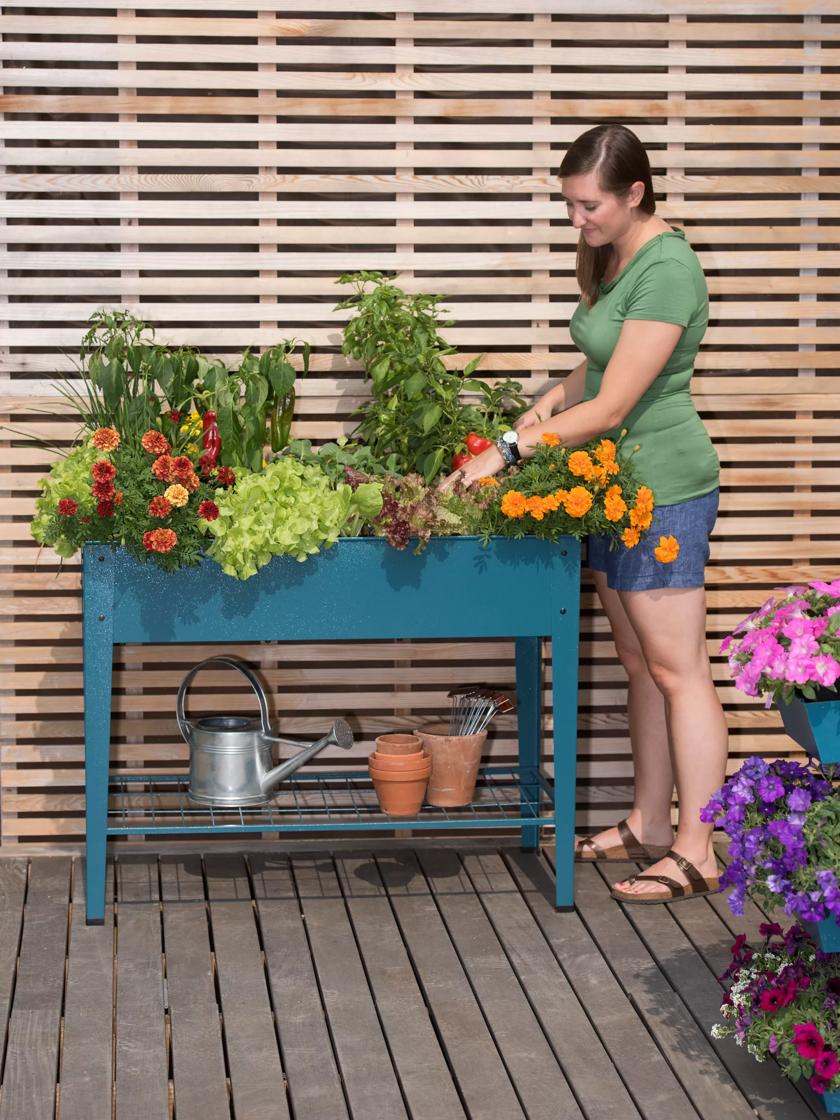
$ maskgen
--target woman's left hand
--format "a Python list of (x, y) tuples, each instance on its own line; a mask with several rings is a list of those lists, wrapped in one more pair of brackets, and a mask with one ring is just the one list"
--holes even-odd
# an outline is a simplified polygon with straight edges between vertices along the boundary
[(495, 476), (505, 465), (504, 459), (496, 447), (492, 446), (470, 460), (445, 478), (439, 483), (438, 488), (444, 490), (450, 489), (458, 480), (467, 486), (474, 485), (480, 478)]

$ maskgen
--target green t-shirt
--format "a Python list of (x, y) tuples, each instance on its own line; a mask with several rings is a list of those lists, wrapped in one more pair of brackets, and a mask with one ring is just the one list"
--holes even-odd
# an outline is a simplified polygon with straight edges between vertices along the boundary
[(591, 400), (598, 394), (606, 367), (612, 355), (625, 319), (678, 323), (684, 331), (663, 370), (618, 427), (605, 435), (615, 440), (623, 428), (629, 429), (621, 447), (627, 455), (637, 443), (640, 447), (633, 460), (639, 478), (652, 488), (657, 504), (668, 505), (700, 497), (718, 487), (719, 461), (708, 434), (695, 409), (689, 389), (695, 358), (708, 324), (708, 292), (700, 263), (681, 230), (659, 234), (643, 245), (617, 277), (608, 284), (602, 284), (598, 300), (591, 309), (581, 301), (570, 322), (571, 338), (587, 359), (584, 400)]

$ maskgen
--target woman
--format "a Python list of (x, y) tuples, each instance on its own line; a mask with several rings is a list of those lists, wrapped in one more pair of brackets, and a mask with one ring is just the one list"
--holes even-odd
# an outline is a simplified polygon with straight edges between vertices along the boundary
[[(695, 357), (708, 322), (708, 297), (702, 270), (683, 234), (656, 216), (649, 159), (637, 136), (621, 125), (598, 125), (577, 138), (559, 168), (568, 215), (580, 235), (576, 275), (583, 295), (570, 323), (571, 337), (586, 357), (519, 419), (515, 429), (454, 474), (469, 485), (532, 453), (544, 433), (554, 432), (567, 447), (628, 428), (624, 447), (640, 446), (633, 463), (653, 491), (657, 508), (647, 538), (633, 549), (610, 552), (606, 538), (589, 537), (588, 561), (629, 682), (628, 707), (635, 780), (634, 807), (624, 822), (576, 842), (576, 859), (654, 860), (645, 873), (614, 884), (612, 895), (626, 902), (654, 904), (718, 890), (717, 868), (711, 841), (711, 827), (700, 822), (700, 809), (724, 782), (728, 733), (706, 653), (704, 577), (709, 537), (717, 514), (719, 469), (718, 458), (691, 400), (689, 385)], [(661, 535), (676, 536), (681, 550), (672, 565), (659, 564), (652, 552)], [(669, 809), (675, 784), (680, 808), (678, 831), (673, 837)]]

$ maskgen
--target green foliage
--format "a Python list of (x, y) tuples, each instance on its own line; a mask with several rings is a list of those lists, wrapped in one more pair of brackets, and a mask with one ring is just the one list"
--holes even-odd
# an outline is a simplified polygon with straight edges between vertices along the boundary
[(219, 518), (205, 525), (205, 530), (213, 539), (207, 550), (228, 575), (247, 580), (276, 555), (289, 555), (300, 561), (335, 542), (346, 523), (365, 519), (375, 514), (381, 500), (378, 486), (372, 482), (360, 493), (344, 483), (332, 486), (326, 474), (316, 466), (304, 463), (286, 454), (271, 463), (260, 473), (239, 472), (234, 489), (217, 495)]
[[(439, 335), (438, 308), (440, 296), (427, 294), (407, 295), (380, 272), (364, 271), (341, 276), (338, 283), (354, 285), (354, 294), (338, 304), (336, 310), (355, 310), (344, 330), (343, 352), (361, 362), (371, 383), (372, 400), (359, 410), (362, 418), (354, 433), (372, 449), (376, 459), (394, 473), (420, 472), (428, 483), (448, 468), (451, 453), (461, 448), (470, 430), (493, 438), (526, 406), (519, 383), (506, 379), (492, 387), (472, 376), (482, 358), (474, 358), (461, 373), (449, 371), (443, 359), (458, 352)], [(478, 395), (477, 403), (466, 403), (461, 397), (463, 390)], [(452, 319), (439, 325), (451, 326)]]
[(346, 469), (358, 471), (370, 476), (384, 476), (387, 472), (387, 467), (377, 461), (371, 448), (366, 445), (350, 441), (342, 436), (334, 442), (328, 442), (314, 449), (310, 440), (292, 440), (286, 451), (302, 462), (317, 465), (333, 483), (346, 481)]
[[(67, 558), (73, 555), (87, 537), (86, 522), (81, 521), (81, 517), (93, 517), (97, 503), (90, 493), (91, 478), (90, 469), (101, 454), (87, 441), (76, 447), (65, 456), (54, 463), (48, 475), (37, 482), (42, 492), (35, 502), (36, 512), (31, 525), (32, 536), (39, 543), (52, 548), (60, 557)], [(63, 499), (71, 499), (79, 505), (78, 514), (72, 518), (58, 515), (58, 504)]]

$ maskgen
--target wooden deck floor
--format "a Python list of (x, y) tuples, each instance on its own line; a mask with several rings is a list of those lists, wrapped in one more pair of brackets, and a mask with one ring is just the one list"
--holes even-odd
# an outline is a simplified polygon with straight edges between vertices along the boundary
[(735, 921), (722, 897), (667, 907), (621, 908), (609, 898), (602, 867), (586, 866), (578, 871), (576, 912), (555, 914), (546, 859), (501, 846), (446, 846), (290, 854), (123, 856), (116, 863), (115, 894), (103, 927), (84, 926), (81, 864), (59, 856), (0, 860), (0, 1029), (4, 1034), (0, 1120), (340, 1120), (465, 1120), (755, 1120), (801, 1120), (825, 1114), (810, 1089), (796, 1090), (771, 1064), (759, 1065), (732, 1043), (709, 1039), (721, 993), (714, 976), (728, 960), (733, 933), (757, 931), (757, 910)]

